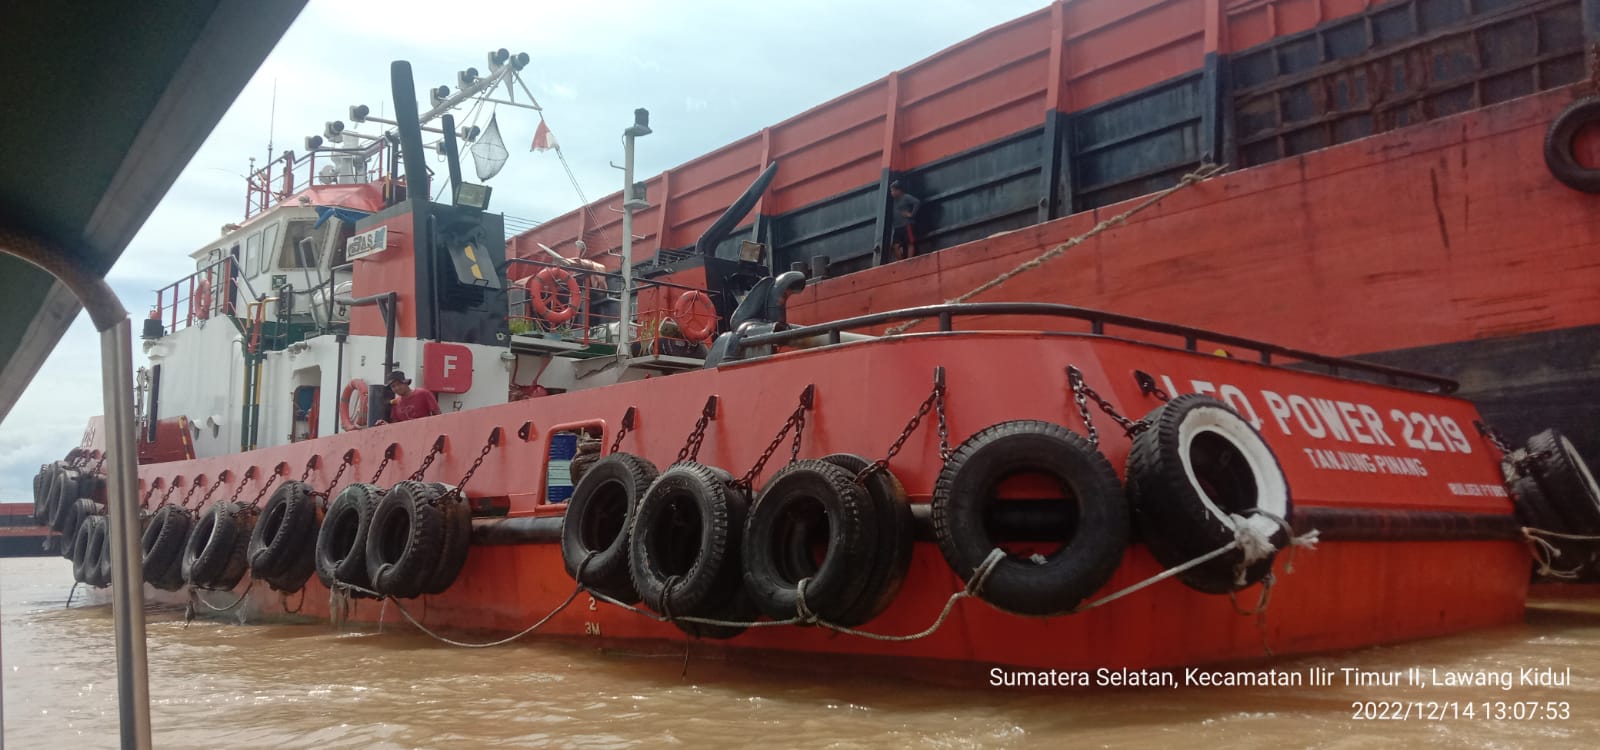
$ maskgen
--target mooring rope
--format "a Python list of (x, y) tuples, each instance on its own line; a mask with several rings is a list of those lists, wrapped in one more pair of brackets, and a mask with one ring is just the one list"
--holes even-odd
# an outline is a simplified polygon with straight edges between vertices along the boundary
[(1558, 569), (1553, 566), (1553, 560), (1561, 555), (1561, 551), (1545, 537), (1562, 540), (1591, 542), (1600, 541), (1600, 536), (1570, 534), (1529, 527), (1521, 527), (1524, 539), (1528, 544), (1533, 558), (1538, 567), (1536, 572), (1541, 576), (1564, 579), (1577, 579), (1582, 571), (1582, 564), (1569, 570)]
[[(1084, 234), (1070, 239), (957, 297), (947, 300), (945, 304), (955, 304), (965, 302), (982, 293), (998, 287), (1016, 276), (1041, 266), (1073, 248), (1111, 228), (1121, 225), (1134, 216), (1152, 207), (1171, 195), (1192, 185), (1212, 178), (1224, 171), (1227, 166), (1206, 163), (1200, 165), (1196, 170), (1183, 176), (1177, 184), (1150, 196), (1125, 212), (1101, 221)], [(923, 322), (926, 318), (914, 318), (885, 330), (884, 335), (889, 336), (901, 334)]]

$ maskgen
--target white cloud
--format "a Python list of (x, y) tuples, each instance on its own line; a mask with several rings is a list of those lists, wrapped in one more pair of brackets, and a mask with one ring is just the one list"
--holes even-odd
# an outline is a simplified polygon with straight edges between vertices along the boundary
[[(1045, 0), (927, 0), (915, 5), (834, 0), (792, 3), (631, 0), (593, 3), (497, 2), (450, 6), (422, 0), (391, 0), (376, 14), (330, 0), (313, 0), (240, 95), (109, 275), (136, 318), (153, 303), (153, 290), (191, 271), (188, 253), (218, 236), (220, 225), (240, 219), (244, 197), (241, 177), (253, 156), (260, 165), (272, 150), (301, 149), (303, 136), (319, 133), (325, 120), (344, 119), (352, 103), (393, 112), (387, 62), (398, 58), (413, 61), (418, 88), (454, 81), (456, 71), (472, 65), (486, 72), (485, 52), (496, 46), (531, 55), (524, 77), (540, 96), (544, 112), (585, 192), (593, 199), (620, 187), (620, 176), (607, 162), (620, 159), (619, 134), (638, 106), (653, 109), (655, 134), (640, 144), (639, 172), (649, 176), (761, 129), (945, 48), (975, 32), (1043, 7)], [(75, 444), (88, 417), (100, 413), (98, 341), (81, 319), (68, 333), (0, 428), (0, 498), (25, 498), (38, 464), (60, 457)], [(480, 114), (482, 125), (494, 111), (513, 159), (495, 180), (495, 208), (513, 216), (543, 220), (572, 209), (579, 201), (553, 154), (527, 152), (538, 118), (524, 111), (503, 107)], [(711, 108), (705, 92), (716, 91), (719, 105)]]

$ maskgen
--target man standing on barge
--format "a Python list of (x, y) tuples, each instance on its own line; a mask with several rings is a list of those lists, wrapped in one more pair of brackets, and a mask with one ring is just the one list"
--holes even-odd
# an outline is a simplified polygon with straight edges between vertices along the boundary
[(915, 236), (913, 227), (915, 217), (921, 203), (920, 199), (906, 192), (898, 181), (890, 182), (889, 190), (892, 201), (892, 223), (891, 246), (896, 260), (903, 260), (916, 255)]
[(391, 403), (388, 422), (394, 423), (436, 415), (441, 413), (435, 396), (425, 388), (411, 386), (411, 382), (402, 371), (396, 370), (389, 373), (388, 386), (396, 397)]

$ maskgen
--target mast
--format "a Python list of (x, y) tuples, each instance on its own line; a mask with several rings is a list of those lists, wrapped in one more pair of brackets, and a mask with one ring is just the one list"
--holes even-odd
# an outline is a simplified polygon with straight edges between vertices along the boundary
[(623, 283), (619, 316), (619, 334), (618, 355), (626, 359), (630, 340), (632, 289), (632, 276), (633, 216), (635, 211), (648, 208), (649, 204), (644, 196), (635, 194), (634, 172), (635, 140), (652, 132), (648, 125), (649, 115), (647, 109), (639, 108), (634, 111), (635, 122), (624, 131), (624, 174), (621, 261), (621, 272)]

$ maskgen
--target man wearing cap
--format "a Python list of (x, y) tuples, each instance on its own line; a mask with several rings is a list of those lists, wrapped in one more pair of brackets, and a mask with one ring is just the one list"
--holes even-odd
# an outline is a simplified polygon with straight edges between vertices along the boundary
[(916, 252), (913, 226), (916, 213), (920, 206), (921, 200), (906, 192), (898, 181), (890, 182), (889, 190), (892, 201), (892, 224), (891, 245), (897, 261), (915, 256)]
[(396, 370), (389, 375), (388, 386), (396, 396), (391, 403), (388, 422), (394, 423), (436, 415), (441, 413), (435, 396), (425, 388), (410, 386), (411, 382), (402, 371)]

